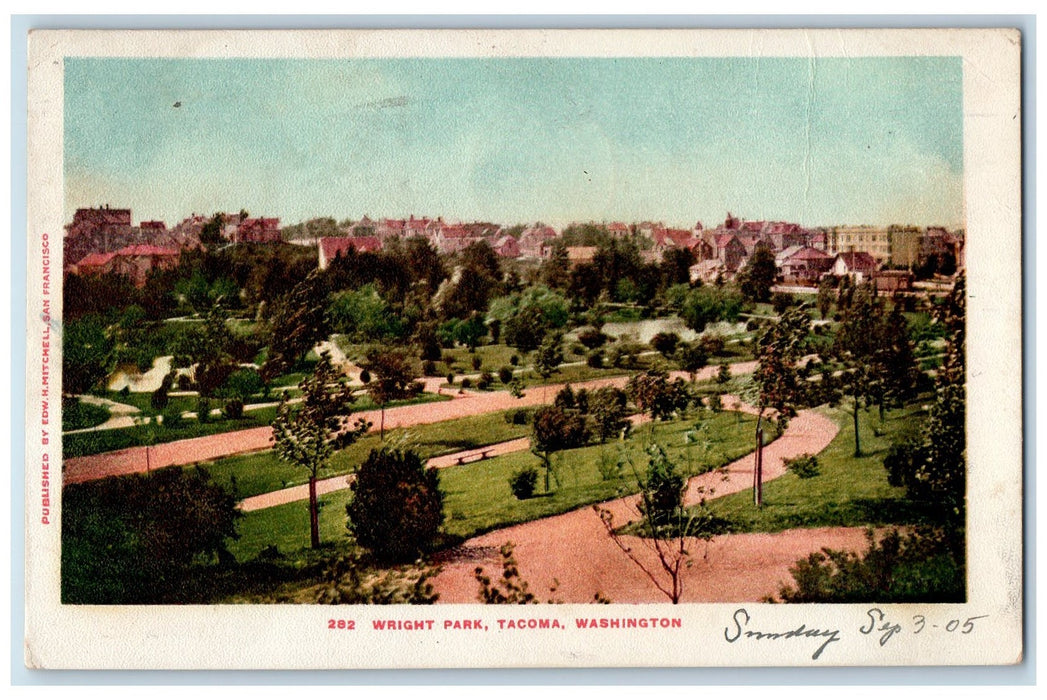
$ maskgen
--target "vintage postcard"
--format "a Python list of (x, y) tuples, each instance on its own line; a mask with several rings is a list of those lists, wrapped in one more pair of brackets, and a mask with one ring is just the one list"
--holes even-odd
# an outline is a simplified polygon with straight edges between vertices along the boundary
[(760, 30), (687, 31), (38, 31), (29, 39), (26, 545), (26, 666), (47, 669), (158, 669), (930, 665), (1012, 665), (1023, 659), (1020, 35), (1016, 30)]

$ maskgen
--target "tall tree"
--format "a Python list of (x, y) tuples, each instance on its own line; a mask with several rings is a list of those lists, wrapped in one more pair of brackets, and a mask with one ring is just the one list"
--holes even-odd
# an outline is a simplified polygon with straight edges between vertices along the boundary
[(114, 343), (101, 319), (95, 316), (86, 316), (81, 319), (67, 322), (62, 340), (62, 361), (63, 393), (75, 395), (86, 393), (104, 380), (114, 366)]
[(286, 396), (282, 399), (272, 425), (275, 450), (281, 459), (307, 470), (309, 475), (309, 498), (311, 547), (319, 548), (319, 534), (316, 483), (318, 474), (326, 467), (334, 449), (336, 437), (340, 445), (347, 445), (365, 432), (368, 426), (358, 421), (353, 429), (339, 433), (343, 428), (343, 419), (350, 411), (354, 401), (353, 392), (344, 375), (333, 366), (329, 353), (323, 352), (312, 373), (298, 385), (302, 392), (302, 401), (297, 404), (291, 403)]
[(796, 413), (796, 407), (803, 401), (805, 392), (799, 371), (799, 363), (806, 351), (806, 338), (810, 322), (807, 312), (798, 306), (788, 310), (761, 335), (757, 343), (757, 367), (753, 374), (758, 412), (757, 430), (759, 434), (766, 411), (772, 409), (778, 413), (780, 422), (784, 422)]
[(739, 274), (739, 288), (743, 296), (750, 301), (759, 302), (769, 302), (771, 295), (771, 290), (777, 279), (778, 271), (773, 250), (769, 247), (762, 243), (757, 245), (754, 251)]
[(859, 413), (862, 407), (869, 405), (879, 396), (884, 396), (884, 367), (876, 361), (881, 349), (882, 308), (875, 298), (870, 288), (863, 286), (856, 290), (850, 303), (844, 310), (834, 343), (833, 354), (843, 367), (839, 387), (843, 394), (850, 397), (855, 439), (854, 456), (861, 456), (859, 425)]
[(270, 339), (267, 359), (261, 371), (264, 380), (269, 381), (287, 371), (318, 342), (327, 338), (330, 332), (327, 310), (327, 295), (322, 273), (315, 270), (275, 303), (273, 313), (269, 323)]
[(541, 459), (545, 472), (545, 491), (549, 492), (552, 469), (551, 456), (553, 452), (582, 446), (588, 441), (589, 433), (585, 420), (578, 412), (565, 410), (559, 406), (543, 406), (536, 411), (533, 417), (531, 443), (533, 453)]
[(371, 376), (366, 385), (366, 392), (380, 409), (381, 422), (380, 429), (381, 438), (384, 442), (384, 423), (385, 407), (390, 402), (409, 398), (421, 392), (421, 385), (414, 381), (415, 375), (410, 358), (404, 350), (384, 346), (374, 346), (368, 351), (365, 361), (361, 363), (361, 368)]

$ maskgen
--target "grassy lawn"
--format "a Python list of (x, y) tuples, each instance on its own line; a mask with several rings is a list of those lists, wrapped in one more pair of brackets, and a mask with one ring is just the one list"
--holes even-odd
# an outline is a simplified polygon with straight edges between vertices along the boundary
[[(565, 451), (553, 456), (553, 464), (559, 478), (559, 486), (553, 479), (551, 495), (543, 493), (544, 473), (539, 475), (539, 492), (535, 497), (520, 501), (512, 493), (508, 483), (511, 475), (523, 467), (540, 465), (539, 459), (528, 451), (516, 453), (441, 471), (441, 487), (445, 494), (445, 532), (452, 536), (468, 537), (502, 527), (561, 513), (637, 491), (635, 470), (642, 474), (647, 465), (644, 447), (653, 441), (667, 448), (669, 455), (676, 459), (682, 473), (694, 475), (725, 464), (751, 451), (756, 418), (746, 415), (726, 412), (653, 425), (640, 427), (625, 443), (613, 442)], [(697, 440), (688, 446), (686, 436), (700, 426)]]
[(708, 502), (713, 514), (731, 521), (731, 532), (771, 532), (804, 527), (912, 524), (920, 522), (923, 516), (918, 507), (906, 499), (904, 489), (889, 486), (882, 460), (892, 441), (917, 433), (926, 413), (918, 402), (906, 408), (888, 412), (881, 436), (874, 435), (873, 426), (879, 426), (879, 418), (875, 411), (860, 414), (862, 457), (854, 458), (854, 434), (851, 414), (843, 409), (819, 409), (840, 427), (840, 432), (818, 458), (820, 475), (804, 480), (791, 473), (767, 483), (764, 489), (764, 506), (758, 511), (753, 507), (751, 492), (741, 492)]
[(562, 366), (548, 378), (542, 378), (532, 370), (526, 370), (518, 376), (530, 387), (551, 384), (575, 383), (602, 378), (620, 376), (629, 376), (643, 371), (643, 369), (602, 368), (595, 369), (585, 365), (572, 365), (568, 366)]
[[(304, 500), (245, 514), (238, 524), (239, 540), (230, 542), (229, 551), (241, 562), (246, 562), (256, 557), (266, 547), (275, 546), (283, 555), (309, 549), (309, 514), (308, 501)], [(346, 537), (346, 505), (351, 497), (351, 491), (347, 489), (319, 496), (319, 522), (321, 543), (333, 543)]]
[[(151, 392), (131, 392), (125, 393), (107, 390), (94, 392), (92, 394), (115, 402), (137, 407), (143, 413), (149, 415), (160, 413), (151, 407)], [(169, 396), (168, 410), (177, 410), (181, 412), (196, 410), (197, 396), (193, 395), (187, 396), (179, 395), (177, 396)]]
[[(506, 424), (503, 413), (499, 412), (425, 425), (386, 431), (386, 445), (412, 448), (424, 459), (510, 440), (529, 434), (529, 426)], [(243, 498), (306, 483), (309, 477), (305, 470), (283, 461), (272, 451), (256, 453), (225, 458), (202, 464), (216, 482), (223, 485), (235, 484), (236, 496)], [(335, 453), (328, 468), (320, 473), (319, 478), (326, 478), (354, 472), (372, 450), (381, 447), (382, 443), (378, 434), (369, 434), (350, 446)]]
[(62, 432), (93, 427), (108, 421), (111, 412), (105, 407), (86, 403), (76, 400), (64, 400), (62, 408)]
[(206, 423), (200, 423), (194, 419), (186, 419), (183, 425), (177, 428), (149, 425), (136, 426), (127, 428), (97, 431), (63, 436), (63, 457), (67, 458), (90, 455), (149, 444), (159, 444), (178, 440), (222, 433), (269, 425), (275, 416), (277, 410), (273, 407), (245, 413), (243, 418), (235, 420), (215, 418)]
[[(488, 371), (495, 375), (502, 366), (511, 366), (510, 359), (514, 354), (518, 357), (520, 366), (526, 363), (527, 354), (502, 344), (478, 346), (472, 354), (465, 348), (446, 349), (441, 352), (443, 357), (448, 355), (454, 357), (453, 365), (458, 368), (457, 374), (468, 374), (476, 372)], [(472, 363), (474, 357), (479, 357), (482, 363), (480, 370), (474, 370)], [(447, 365), (441, 360), (437, 365), (438, 370), (443, 374), (447, 374)]]

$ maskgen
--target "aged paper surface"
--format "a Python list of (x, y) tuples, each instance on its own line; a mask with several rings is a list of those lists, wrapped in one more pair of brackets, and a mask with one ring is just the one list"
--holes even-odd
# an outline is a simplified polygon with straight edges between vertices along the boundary
[[(816, 30), (614, 31), (330, 31), (158, 32), (42, 31), (30, 35), (26, 519), (26, 664), (32, 668), (111, 669), (889, 665), (1013, 664), (1022, 657), (1020, 34), (1004, 30)], [(650, 255), (690, 242), (695, 259), (723, 265), (732, 288), (729, 247), (755, 236), (801, 235), (812, 256), (855, 268), (883, 235), (887, 260), (900, 262), (892, 225), (919, 229), (921, 240), (945, 241), (952, 268), (936, 270), (942, 298), (956, 266), (966, 270), (966, 602), (884, 602), (873, 592), (836, 604), (768, 604), (791, 574), (763, 561), (798, 548), (792, 562), (825, 548), (864, 551), (864, 525), (916, 530), (918, 516), (872, 509), (836, 520), (823, 514), (845, 499), (811, 478), (809, 491), (787, 505), (774, 483), (791, 440), (806, 441), (826, 471), (851, 448), (827, 442), (848, 424), (846, 393), (835, 414), (803, 410), (767, 448), (766, 513), (823, 498), (813, 531), (774, 525), (690, 544), (678, 606), (658, 564), (633, 537), (618, 549), (583, 496), (564, 507), (468, 529), (469, 498), (445, 493), (443, 533), (459, 528), (469, 539), (437, 551), (436, 605), (317, 605), (325, 586), (350, 586), (319, 559), (296, 594), (254, 578), (308, 559), (308, 494), (292, 495), (298, 551), (276, 542), (276, 525), (246, 511), (231, 563), (211, 550), (177, 570), (243, 584), (206, 597), (199, 577), (173, 585), (171, 570), (117, 551), (147, 540), (173, 551), (195, 536), (187, 529), (159, 534), (149, 512), (140, 531), (89, 501), (103, 474), (207, 461), (217, 474), (245, 432), (211, 441), (216, 451), (192, 459), (197, 442), (173, 444), (164, 432), (196, 410), (227, 407), (228, 395), (194, 405), (200, 384), (168, 385), (159, 408), (145, 383), (153, 356), (120, 385), (88, 379), (114, 419), (131, 403), (118, 431), (140, 437), (119, 445), (145, 461), (126, 470), (119, 458), (70, 453), (85, 433), (61, 434), (62, 409), (75, 372), (62, 372), (62, 344), (86, 352), (120, 333), (155, 328), (91, 286), (77, 300), (79, 329), (64, 312), (63, 285), (120, 274), (145, 306), (168, 249), (265, 246), (278, 227), (330, 216), (361, 252), (371, 238), (383, 247), (424, 216), (430, 243), (446, 256), (462, 254), (454, 239), (524, 246), (468, 227), (473, 221), (561, 234), (573, 224), (591, 224), (610, 237), (618, 224)], [(529, 452), (525, 430), (503, 456), (459, 433), (464, 449), (438, 452), (445, 491), (459, 469), (497, 469), (500, 460), (525, 458), (556, 478), (532, 489), (569, 495), (581, 478), (566, 453)], [(497, 547), (511, 540), (537, 606), (482, 605), (472, 571), (479, 564), (493, 580), (503, 571)], [(214, 286), (195, 292), (188, 273), (160, 314), (166, 324), (205, 326), (208, 304), (228, 293)], [(460, 335), (446, 343), (463, 361), (452, 388), (433, 376), (434, 415), (484, 395), (493, 403), (510, 394), (498, 381), (487, 395), (463, 384), (469, 357)], [(234, 306), (244, 324), (266, 321), (268, 280)], [(888, 447), (871, 397), (859, 431), (881, 462)], [(687, 419), (713, 433), (677, 434), (703, 450), (720, 441), (713, 412), (700, 408)], [(642, 291), (628, 278), (605, 294), (612, 308), (638, 308)], [(341, 518), (325, 540), (344, 540), (345, 478), (320, 518)], [(539, 244), (517, 285), (539, 282), (550, 253)], [(121, 310), (86, 340), (91, 304)], [(63, 487), (78, 496), (78, 523), (63, 521)], [(553, 403), (536, 380), (518, 406)], [(94, 548), (63, 551), (63, 528), (69, 543), (89, 530)], [(163, 426), (142, 416), (164, 414), (168, 401), (186, 410)], [(145, 487), (135, 493), (145, 509), (167, 507)], [(595, 249), (575, 241), (571, 251), (585, 265)], [(900, 275), (927, 261), (926, 250), (898, 266)], [(141, 566), (107, 579), (110, 561)], [(240, 211), (210, 233), (212, 213)], [(504, 477), (498, 478), (508, 509), (517, 508)], [(662, 434), (641, 423), (630, 440)], [(780, 274), (788, 242), (774, 243)], [(251, 490), (252, 498), (284, 490), (277, 485)], [(560, 359), (585, 367), (584, 352)], [(313, 242), (322, 267), (328, 244)], [(649, 582), (630, 552), (652, 568)], [(99, 235), (79, 248), (69, 237)], [(259, 545), (247, 555), (248, 528)], [(722, 480), (753, 480), (750, 471)], [(937, 401), (931, 379), (925, 403)]]

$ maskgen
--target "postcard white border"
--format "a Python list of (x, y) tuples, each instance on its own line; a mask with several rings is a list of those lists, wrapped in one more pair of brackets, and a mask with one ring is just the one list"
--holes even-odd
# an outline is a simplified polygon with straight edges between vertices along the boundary
[[(1004, 664), (1020, 661), (1022, 620), (1021, 172), (1020, 37), (1016, 31), (959, 29), (744, 30), (450, 30), (142, 31), (35, 31), (30, 38), (29, 116), (26, 469), (26, 662), (40, 668), (119, 669), (545, 667)], [(684, 629), (653, 632), (488, 632), (480, 639), (460, 633), (333, 636), (324, 624), (333, 609), (321, 606), (229, 606), (115, 607), (63, 606), (58, 603), (59, 519), (40, 525), (42, 456), (60, 466), (59, 444), (40, 445), (40, 358), (45, 326), (42, 316), (39, 272), (45, 233), (51, 242), (51, 317), (60, 319), (61, 233), (63, 224), (62, 163), (62, 56), (234, 57), (569, 56), (830, 56), (931, 55), (962, 56), (964, 63), (964, 181), (967, 194), (969, 489), (984, 496), (969, 499), (970, 601), (966, 605), (885, 606), (901, 620), (929, 608), (943, 622), (988, 613), (977, 636), (924, 638), (901, 636), (882, 648), (863, 635), (850, 634), (814, 663), (809, 645), (764, 647), (726, 644), (723, 634), (735, 609), (745, 607), (768, 628), (785, 629), (800, 623), (853, 630), (866, 623), (868, 606), (654, 605), (602, 607), (601, 615), (681, 617)], [(518, 612), (476, 605), (423, 608), (356, 607), (351, 612), (363, 627), (373, 618), (481, 618), (490, 621)], [(577, 614), (592, 613), (592, 606), (541, 606), (526, 615), (572, 621)], [(52, 341), (52, 383), (58, 379), (58, 356)], [(53, 469), (51, 492), (56, 495), (60, 469)]]

